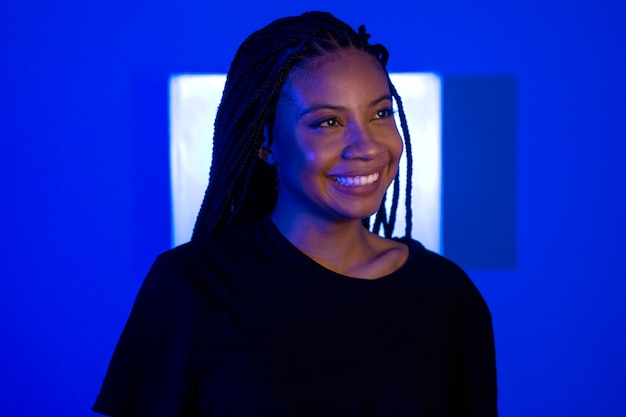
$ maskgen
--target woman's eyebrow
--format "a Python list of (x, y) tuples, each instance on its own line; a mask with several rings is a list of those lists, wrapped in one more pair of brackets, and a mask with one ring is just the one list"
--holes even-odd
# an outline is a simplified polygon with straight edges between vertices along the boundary
[(377, 105), (381, 102), (387, 100), (392, 101), (392, 96), (389, 94), (385, 94), (387, 95), (382, 96), (379, 98), (370, 102), (369, 107), (373, 107)]
[(300, 111), (299, 117), (302, 117), (307, 114), (318, 110), (325, 110), (344, 111), (348, 109), (344, 106), (327, 104), (315, 104), (305, 108), (301, 113)]

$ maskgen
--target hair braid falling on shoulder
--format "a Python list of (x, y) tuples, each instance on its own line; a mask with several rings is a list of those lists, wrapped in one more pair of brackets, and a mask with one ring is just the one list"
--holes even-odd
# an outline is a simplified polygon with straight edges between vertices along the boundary
[[(363, 25), (357, 32), (340, 20), (326, 12), (308, 12), (298, 16), (278, 19), (250, 35), (240, 46), (230, 67), (214, 126), (213, 150), (209, 181), (192, 236), (193, 240), (218, 233), (250, 220), (267, 216), (273, 210), (277, 197), (275, 168), (260, 160), (257, 153), (267, 138), (271, 144), (272, 130), (277, 103), (282, 89), (292, 69), (306, 59), (345, 48), (354, 48), (367, 52), (376, 58), (387, 75), (391, 93), (397, 103), (406, 150), (407, 163), (406, 206), (406, 235), (410, 237), (411, 227), (411, 171), (410, 139), (401, 99), (389, 78), (386, 66), (389, 56), (386, 48), (379, 44), (372, 45)], [(391, 237), (394, 228), (399, 197), (399, 175), (396, 175), (393, 188), (392, 206), (388, 216), (384, 199), (375, 217), (372, 230), (377, 233), (382, 225), (385, 237)]]

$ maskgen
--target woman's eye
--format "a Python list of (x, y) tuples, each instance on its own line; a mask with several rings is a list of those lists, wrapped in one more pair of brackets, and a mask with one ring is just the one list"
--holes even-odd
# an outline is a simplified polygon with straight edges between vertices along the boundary
[(340, 126), (340, 122), (337, 118), (333, 117), (333, 118), (324, 119), (314, 123), (313, 126), (316, 127), (327, 128)]
[(381, 119), (385, 119), (389, 117), (393, 116), (394, 112), (393, 109), (389, 108), (384, 108), (386, 109), (381, 109), (376, 112), (376, 118)]

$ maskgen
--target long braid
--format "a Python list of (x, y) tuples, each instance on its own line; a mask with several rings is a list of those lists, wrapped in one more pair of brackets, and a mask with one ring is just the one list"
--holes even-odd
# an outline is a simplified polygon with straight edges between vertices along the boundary
[[(412, 174), (413, 170), (412, 149), (409, 130), (402, 100), (395, 87), (390, 81), (389, 83), (392, 95), (397, 103), (401, 127), (405, 145), (405, 151), (407, 163), (406, 170), (405, 201), (405, 236), (410, 238), (412, 231)], [(395, 210), (392, 210), (392, 215), (395, 215)], [(395, 202), (397, 207), (397, 199)]]
[[(389, 87), (398, 107), (400, 122), (406, 149), (407, 166), (406, 171), (405, 202), (405, 236), (410, 238), (412, 230), (412, 173), (413, 169), (412, 152), (409, 130), (403, 103), (395, 87), (388, 77)], [(375, 217), (372, 231), (378, 235), (381, 226), (382, 226), (385, 237), (391, 237), (393, 233), (395, 225), (397, 208), (399, 203), (400, 186), (399, 173), (395, 177), (393, 188), (392, 203), (388, 218), (386, 207), (386, 194)], [(370, 226), (369, 218), (362, 223), (368, 228)]]
[[(192, 239), (196, 239), (221, 232), (249, 220), (270, 214), (276, 202), (276, 170), (258, 159), (258, 151), (265, 140), (271, 141), (275, 110), (282, 89), (292, 69), (303, 60), (339, 49), (353, 47), (367, 52), (376, 57), (385, 71), (389, 52), (381, 45), (370, 45), (363, 25), (358, 32), (326, 12), (309, 12), (299, 16), (278, 19), (250, 35), (239, 48), (229, 70), (221, 102), (216, 116), (214, 128), (213, 156), (209, 183), (196, 223)], [(394, 188), (390, 231), (383, 200), (379, 213), (384, 224), (385, 235), (390, 236), (393, 230), (398, 197), (397, 184)], [(406, 142), (408, 138), (404, 113), (397, 93), (390, 81), (392, 94), (398, 103)], [(269, 138), (263, 137), (267, 129)]]

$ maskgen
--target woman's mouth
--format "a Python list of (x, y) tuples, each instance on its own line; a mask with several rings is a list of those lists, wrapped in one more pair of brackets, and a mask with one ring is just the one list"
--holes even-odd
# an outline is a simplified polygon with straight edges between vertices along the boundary
[(350, 187), (355, 187), (368, 185), (373, 183), (377, 181), (381, 173), (377, 172), (366, 176), (332, 176), (333, 180), (343, 186)]

